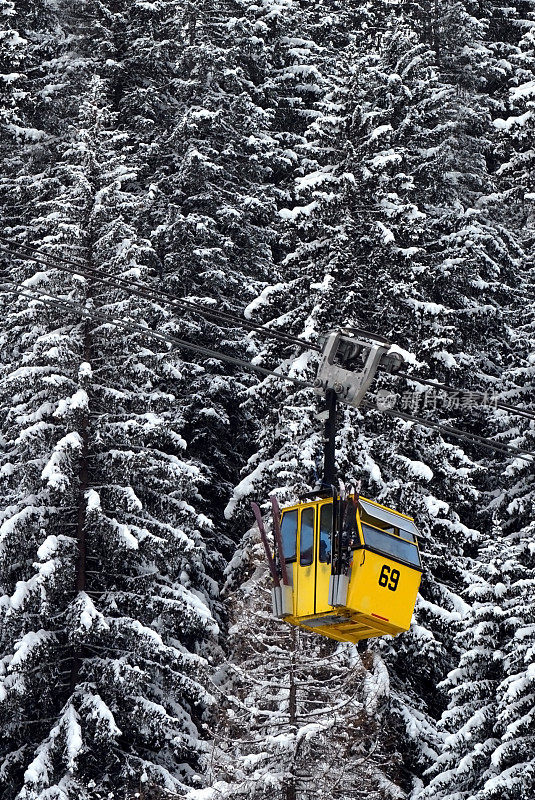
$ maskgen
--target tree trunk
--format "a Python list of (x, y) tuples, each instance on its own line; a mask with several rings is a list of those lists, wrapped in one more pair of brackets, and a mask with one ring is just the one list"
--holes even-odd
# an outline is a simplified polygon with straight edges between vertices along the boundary
[[(295, 655), (297, 647), (297, 631), (293, 626), (291, 629), (291, 649), (289, 679), (289, 704), (288, 709), (290, 725), (296, 729), (297, 703), (296, 692), (295, 667)], [(292, 767), (292, 773), (289, 777), (285, 787), (285, 800), (296, 800), (297, 796), (295, 775), (294, 772), (295, 762)]]
[[(86, 411), (82, 419), (80, 433), (82, 447), (80, 456), (77, 521), (77, 548), (76, 581), (75, 588), (78, 593), (86, 590), (86, 531), (85, 527), (87, 502), (86, 493), (89, 486), (88, 454), (89, 440), (89, 415)], [(80, 648), (75, 648), (72, 659), (70, 682), (71, 693), (75, 690), (82, 661), (82, 654)], [(84, 329), (84, 360), (89, 363), (90, 357), (90, 342), (89, 321), (86, 321)]]

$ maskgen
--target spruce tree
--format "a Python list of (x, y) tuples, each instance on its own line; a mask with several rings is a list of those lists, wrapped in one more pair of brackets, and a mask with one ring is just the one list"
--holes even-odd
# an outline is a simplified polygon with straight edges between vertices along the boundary
[[(505, 323), (501, 313), (504, 294), (498, 282), (512, 282), (520, 245), (486, 208), (496, 186), (486, 162), (493, 134), (485, 103), (475, 99), (475, 77), (460, 91), (441, 66), (436, 52), (408, 15), (400, 21), (390, 7), (380, 6), (373, 21), (377, 46), (372, 53), (369, 40), (351, 37), (338, 57), (338, 69), (308, 133), (310, 146), (296, 185), (294, 204), (281, 211), (288, 249), (285, 284), (263, 294), (262, 318), (287, 327), (306, 342), (322, 329), (348, 324), (377, 331), (414, 353), (419, 372), (450, 384), (492, 392), (504, 361)], [(406, 725), (403, 746), (407, 766), (417, 784), (441, 743), (436, 724), (447, 701), (435, 688), (456, 663), (458, 623), (469, 607), (461, 595), (470, 579), (471, 561), (481, 537), (475, 526), (486, 522), (476, 515), (483, 485), (482, 454), (408, 423), (366, 413), (366, 429), (361, 412), (341, 411), (338, 460), (342, 476), (363, 479), (363, 493), (415, 516), (428, 540), (424, 542), (425, 574), (413, 628), (395, 644), (381, 643), (393, 673), (395, 705), (390, 725)], [(312, 392), (289, 390), (282, 399), (276, 382), (266, 381), (255, 398), (251, 392), (246, 404), (261, 403), (266, 421), (258, 437), (260, 445), (228, 509), (251, 491), (262, 497), (274, 488), (282, 499), (291, 499), (316, 483), (315, 465), (321, 455), (321, 429), (314, 417)], [(410, 414), (433, 413), (470, 430), (492, 422), (485, 408), (469, 409), (470, 402), (447, 401), (415, 382), (398, 388), (402, 409)], [(289, 351), (282, 367), (299, 377), (313, 377), (314, 357), (305, 351), (300, 357)], [(451, 56), (460, 66), (464, 43), (451, 38)], [(449, 14), (440, 22), (444, 31), (456, 21)], [(376, 386), (395, 387), (391, 379), (381, 378)]]
[[(3, 262), (13, 280), (86, 305), (90, 318), (24, 297), (2, 296), (6, 323), (2, 343), (3, 470), (2, 553), (2, 796), (6, 798), (127, 796), (143, 785), (157, 784), (174, 790), (193, 781), (202, 749), (201, 720), (212, 698), (199, 681), (219, 631), (212, 615), (217, 587), (206, 571), (215, 558), (205, 544), (212, 522), (195, 507), (207, 480), (204, 468), (184, 453), (186, 421), (178, 409), (186, 402), (190, 372), (200, 369), (148, 340), (102, 324), (90, 312), (97, 309), (148, 325), (162, 324), (162, 309), (148, 301), (144, 306), (90, 278), (66, 277), (61, 271), (6, 257)], [(118, 65), (121, 54), (111, 46), (128, 33), (129, 18), (100, 5), (101, 25), (94, 40), (87, 33), (83, 8), (47, 20), (48, 29), (28, 51), (28, 65), (38, 64), (33, 94), (25, 99), (28, 124), (36, 132), (12, 158), (10, 180), (4, 182), (3, 209), (10, 237), (56, 257), (78, 257), (82, 269), (98, 266), (123, 277), (143, 278), (150, 272), (152, 252), (143, 236), (143, 152), (133, 152), (121, 106), (126, 91), (117, 74), (102, 78), (96, 72), (105, 54)], [(43, 103), (42, 86), (53, 86), (53, 102)]]
[(231, 608), (228, 655), (214, 679), (220, 704), (217, 721), (213, 732), (213, 749), (206, 755), (208, 788), (191, 792), (188, 797), (284, 798), (289, 800), (320, 795), (326, 798), (349, 798), (364, 793), (373, 800), (385, 797), (401, 799), (404, 795), (397, 783), (400, 779), (400, 762), (391, 756), (392, 742), (384, 734), (382, 723), (390, 702), (390, 689), (386, 666), (378, 654), (367, 653), (361, 658), (354, 646), (332, 644), (273, 619), (267, 571), (257, 531), (248, 531), (227, 570), (226, 592)]
[(496, 526), (493, 540), (479, 552), (479, 564), (473, 574), (473, 584), (468, 593), (471, 608), (464, 620), (458, 640), (461, 652), (458, 666), (449, 674), (444, 684), (451, 699), (441, 721), (445, 736), (443, 750), (430, 772), (432, 777), (428, 787), (417, 798), (493, 800), (500, 797), (509, 800), (525, 800), (532, 796), (535, 785), (533, 769), (534, 745), (532, 730), (534, 688), (533, 673), (534, 566), (527, 536), (517, 534), (506, 535)]
[[(533, 794), (533, 738), (531, 734), (533, 698), (533, 559), (530, 546), (532, 495), (531, 464), (517, 457), (504, 468), (497, 461), (491, 468), (487, 490), (487, 516), (493, 520), (485, 546), (478, 550), (474, 584), (468, 595), (472, 608), (461, 629), (461, 654), (459, 666), (446, 679), (451, 701), (442, 722), (446, 737), (443, 751), (432, 773), (431, 782), (423, 797), (526, 798)], [(502, 97), (502, 111), (495, 119), (498, 162), (496, 168), (502, 218), (524, 250), (517, 262), (528, 267), (519, 270), (519, 279), (524, 288), (509, 295), (509, 327), (507, 339), (511, 347), (506, 363), (500, 396), (501, 401), (529, 409), (529, 394), (532, 381), (531, 354), (533, 350), (531, 313), (526, 314), (525, 298), (531, 291), (532, 226), (530, 221), (529, 174), (530, 79), (533, 75), (531, 31), (517, 15), (530, 11), (526, 4), (515, 4), (513, 23), (496, 15), (508, 50), (510, 94)], [(532, 450), (533, 444), (529, 421), (499, 410), (493, 423), (499, 439)]]

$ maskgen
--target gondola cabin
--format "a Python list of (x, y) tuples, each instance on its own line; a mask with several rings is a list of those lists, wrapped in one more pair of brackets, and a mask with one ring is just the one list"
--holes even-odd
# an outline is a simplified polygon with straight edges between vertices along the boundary
[(367, 499), (350, 496), (343, 502), (337, 498), (322, 499), (285, 508), (280, 518), (280, 530), (276, 530), (281, 557), (276, 555), (275, 563), (282, 580), (279, 592), (274, 592), (275, 613), (289, 623), (337, 640), (354, 642), (387, 634), (394, 636), (409, 629), (421, 578), (422, 568), (417, 538), (418, 532), (412, 518)]

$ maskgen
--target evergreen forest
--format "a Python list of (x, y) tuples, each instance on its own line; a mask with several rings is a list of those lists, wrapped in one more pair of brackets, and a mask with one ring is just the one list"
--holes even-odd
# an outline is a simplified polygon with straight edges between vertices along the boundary
[[(0, 800), (535, 800), (535, 475), (535, 213), (535, 0), (0, 0)], [(250, 502), (259, 502), (268, 527), (269, 495), (288, 505), (316, 486), (322, 470), (324, 401), (312, 388), (322, 333), (345, 326), (369, 330), (396, 344), (408, 357), (405, 377), (379, 373), (371, 389), (395, 393), (397, 415), (340, 404), (336, 456), (340, 479), (361, 484), (362, 495), (414, 517), (422, 536), (423, 577), (410, 631), (401, 635), (340, 644), (286, 625), (272, 615), (269, 573)]]

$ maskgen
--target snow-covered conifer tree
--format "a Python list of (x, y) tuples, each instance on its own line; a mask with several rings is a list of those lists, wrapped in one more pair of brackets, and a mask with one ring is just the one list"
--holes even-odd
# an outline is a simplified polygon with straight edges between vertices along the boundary
[[(338, 57), (338, 70), (308, 134), (311, 145), (302, 176), (296, 180), (294, 205), (280, 211), (293, 247), (284, 263), (287, 279), (264, 293), (254, 308), (308, 341), (325, 328), (348, 324), (377, 331), (413, 352), (420, 372), (456, 386), (492, 390), (504, 361), (501, 282), (513, 282), (514, 258), (521, 252), (513, 237), (484, 208), (495, 187), (485, 161), (492, 133), (485, 106), (471, 101), (468, 85), (462, 94), (441, 75), (437, 55), (407, 17), (400, 25), (391, 9), (383, 8), (374, 21), (379, 47), (372, 53), (369, 40), (351, 39)], [(435, 687), (456, 662), (456, 625), (469, 607), (460, 596), (469, 578), (470, 560), (481, 537), (477, 530), (481, 454), (408, 423), (367, 414), (366, 430), (360, 413), (348, 409), (341, 414), (338, 460), (343, 477), (363, 477), (364, 492), (385, 503), (414, 514), (428, 539), (424, 544), (425, 574), (414, 626), (394, 648), (383, 642), (393, 673), (395, 711), (390, 724), (406, 723), (407, 738), (403, 745), (407, 766), (420, 776), (439, 743), (434, 721), (439, 718), (447, 699)], [(315, 483), (314, 466), (321, 454), (321, 429), (314, 417), (312, 392), (282, 390), (269, 380), (260, 398), (251, 393), (247, 403), (265, 403), (267, 418), (259, 437), (260, 446), (231, 505), (252, 490), (261, 496), (274, 489), (286, 500)], [(432, 413), (470, 428), (493, 422), (485, 408), (472, 410), (428, 392), (416, 382), (397, 389), (409, 414)], [(290, 352), (282, 367), (299, 377), (313, 375), (314, 358), (308, 353), (298, 356)], [(452, 42), (451, 57), (460, 58), (463, 45)], [(391, 379), (382, 378), (378, 385), (395, 387)]]
[(441, 754), (430, 770), (431, 782), (417, 797), (422, 799), (451, 800), (455, 798), (525, 800), (532, 796), (535, 785), (533, 762), (535, 755), (533, 737), (534, 659), (533, 636), (535, 584), (535, 572), (528, 536), (516, 533), (506, 535), (497, 526), (493, 531), (494, 537), (479, 553), (480, 564), (472, 577), (473, 583), (467, 595), (471, 607), (463, 622), (458, 641), (460, 652), (459, 664), (443, 682), (449, 696), (449, 705), (442, 718), (444, 743)]
[[(364, 493), (415, 515), (424, 532), (425, 577), (412, 631), (395, 642), (377, 642), (365, 656), (274, 626), (259, 598), (268, 598), (254, 545), (246, 539), (247, 582), (236, 561), (227, 575), (233, 625), (215, 690), (208, 680), (212, 660), (222, 663), (216, 623), (226, 620), (215, 585), (242, 529), (249, 496), (289, 499), (318, 482), (323, 433), (315, 393), (271, 379), (258, 383), (241, 369), (157, 342), (150, 331), (172, 333), (298, 377), (313, 377), (319, 333), (344, 324), (376, 330), (414, 354), (414, 372), (462, 388), (495, 391), (506, 368), (504, 399), (524, 404), (532, 393), (533, 329), (524, 304), (533, 292), (533, 5), (531, 0), (417, 0), (413, 3), (276, 0), (207, 2), (101, 0), (98, 4), (0, 0), (0, 127), (2, 235), (54, 258), (76, 259), (83, 276), (2, 253), (2, 269), (28, 293), (5, 286), (0, 298), (4, 324), (0, 340), (1, 477), (4, 503), (0, 511), (0, 794), (3, 800), (126, 798), (153, 785), (184, 793), (206, 768), (203, 792), (243, 797), (309, 793), (311, 766), (321, 794), (342, 797), (354, 790), (349, 773), (338, 767), (339, 754), (372, 796), (402, 798), (440, 752), (426, 797), (531, 800), (533, 649), (532, 481), (529, 464), (515, 459), (506, 467), (470, 446), (368, 410), (341, 409), (337, 458), (342, 476), (362, 479)], [(376, 385), (398, 392), (398, 409), (440, 418), (534, 450), (531, 423), (470, 406), (470, 397), (444, 399), (415, 380), (403, 383), (381, 375)], [(303, 340), (303, 348), (284, 347), (225, 319), (177, 313), (152, 292), (142, 298), (96, 280), (93, 268), (206, 305), (289, 331)], [(102, 313), (145, 327), (145, 332), (104, 324)], [(208, 718), (214, 690), (223, 711), (218, 724)], [(35, 300), (38, 291), (85, 308)], [(332, 684), (339, 683), (344, 702), (333, 705)], [(221, 509), (237, 483), (225, 521)]]
[[(533, 699), (533, 638), (534, 602), (532, 539), (533, 486), (531, 464), (523, 458), (516, 458), (504, 469), (498, 462), (491, 466), (487, 489), (488, 516), (494, 520), (485, 545), (478, 551), (474, 585), (466, 595), (473, 608), (460, 629), (460, 662), (445, 683), (451, 697), (442, 722), (446, 736), (443, 751), (432, 771), (432, 781), (422, 797), (516, 798), (529, 798), (534, 792), (532, 719)], [(500, 400), (529, 410), (533, 373), (533, 344), (531, 307), (533, 224), (529, 194), (531, 162), (530, 153), (531, 89), (533, 66), (530, 28), (516, 46), (524, 25), (512, 26), (515, 36), (507, 37), (510, 85), (510, 97), (502, 97), (502, 111), (495, 120), (498, 161), (497, 174), (502, 217), (507, 220), (511, 233), (524, 247), (518, 262), (517, 290), (509, 297), (508, 338), (511, 348), (504, 371)], [(526, 419), (497, 410), (494, 423), (499, 439), (532, 451), (533, 447), (532, 424)]]
[[(210, 533), (211, 522), (194, 506), (207, 481), (202, 466), (185, 454), (183, 399), (196, 368), (153, 340), (101, 323), (99, 310), (150, 326), (162, 323), (162, 310), (148, 301), (144, 306), (88, 277), (67, 276), (60, 270), (5, 256), (3, 264), (31, 292), (42, 291), (84, 305), (87, 314), (24, 296), (2, 295), (6, 325), (2, 339), (2, 475), (3, 487), (1, 571), (2, 604), (0, 771), (4, 798), (126, 796), (147, 783), (174, 789), (194, 781), (202, 746), (201, 721), (211, 698), (201, 683), (207, 657), (216, 644), (217, 628), (212, 613), (217, 587), (206, 571), (213, 558), (202, 538)], [(143, 160), (132, 151), (121, 113), (122, 89), (119, 78), (94, 76), (97, 59), (121, 53), (111, 50), (115, 25), (125, 33), (120, 13), (105, 15), (97, 37), (87, 36), (76, 6), (68, 14), (48, 20), (48, 36), (29, 49), (28, 64), (38, 64), (32, 96), (24, 99), (34, 135), (17, 134), (18, 158), (11, 161), (10, 186), (4, 181), (3, 210), (10, 237), (53, 256), (77, 257), (82, 272), (97, 266), (124, 278), (143, 278), (152, 266), (152, 252), (143, 237)]]
[(187, 797), (234, 798), (282, 798), (290, 800), (320, 796), (330, 799), (351, 797), (364, 791), (371, 800), (387, 797), (400, 800), (405, 795), (397, 782), (403, 779), (399, 761), (391, 755), (392, 742), (384, 734), (382, 723), (390, 701), (388, 672), (380, 656), (369, 652), (361, 657), (354, 646), (332, 644), (274, 620), (271, 614), (271, 600), (262, 548), (254, 531), (248, 531), (227, 571), (227, 589), (231, 611), (227, 658), (214, 678), (220, 704), (218, 718), (213, 734), (213, 750), (206, 755), (208, 789), (193, 792)]

